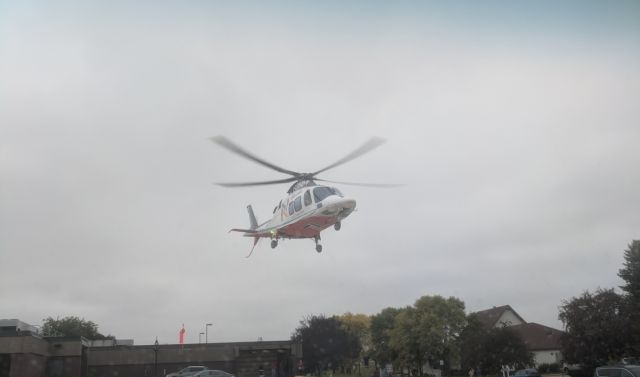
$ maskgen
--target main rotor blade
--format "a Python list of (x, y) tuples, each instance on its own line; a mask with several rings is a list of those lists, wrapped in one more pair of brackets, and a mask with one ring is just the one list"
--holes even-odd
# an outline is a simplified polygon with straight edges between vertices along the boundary
[(380, 138), (374, 137), (366, 142), (361, 146), (346, 156), (332, 164), (324, 168), (313, 173), (312, 176), (313, 176), (343, 164), (352, 160), (374, 149), (385, 142), (385, 140)]
[(369, 183), (363, 183), (349, 182), (335, 181), (322, 179), (314, 178), (315, 181), (320, 181), (339, 184), (355, 186), (371, 187), (380, 188), (387, 188), (400, 187), (405, 185), (403, 184), (391, 184)]
[(279, 180), (266, 181), (256, 182), (232, 183), (215, 183), (218, 185), (225, 187), (243, 187), (252, 186), (267, 185), (284, 183), (296, 181), (298, 179), (295, 177), (290, 177), (292, 178), (287, 178)]
[(296, 176), (301, 175), (299, 173), (285, 169), (270, 163), (254, 155), (238, 146), (223, 136), (216, 136), (209, 139), (212, 141), (232, 152), (244, 157), (264, 166), (285, 174)]

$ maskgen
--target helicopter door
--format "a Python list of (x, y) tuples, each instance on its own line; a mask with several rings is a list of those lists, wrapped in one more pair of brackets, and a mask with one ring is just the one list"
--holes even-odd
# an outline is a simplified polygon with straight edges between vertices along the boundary
[(307, 190), (304, 194), (304, 205), (307, 206), (311, 205), (312, 204), (312, 200), (310, 190)]

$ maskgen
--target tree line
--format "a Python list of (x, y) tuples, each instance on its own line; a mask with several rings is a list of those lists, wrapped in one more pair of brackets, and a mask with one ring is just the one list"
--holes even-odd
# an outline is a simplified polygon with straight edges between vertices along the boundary
[(507, 328), (486, 328), (474, 314), (466, 315), (464, 303), (459, 298), (426, 295), (418, 299), (413, 305), (402, 308), (389, 307), (372, 316), (347, 313), (343, 315), (328, 317), (321, 315), (306, 317), (292, 335), (292, 340), (302, 343), (305, 372), (317, 372), (328, 369), (349, 369), (356, 361), (369, 359), (381, 366), (392, 364), (397, 369), (409, 371), (414, 375), (424, 375), (423, 366), (429, 365), (437, 369), (443, 369), (444, 375), (450, 375), (452, 367), (481, 369), (495, 373), (504, 365), (523, 367), (532, 363), (532, 356), (521, 339)]
[(614, 288), (598, 289), (592, 293), (587, 290), (579, 296), (564, 301), (559, 310), (559, 319), (563, 322), (566, 332), (562, 339), (562, 351), (567, 363), (581, 365), (588, 371), (599, 365), (618, 362), (625, 357), (633, 357), (637, 359), (640, 355), (640, 240), (633, 240), (624, 252), (624, 260), (622, 268), (618, 271), (618, 275), (624, 283), (619, 294)]
[[(475, 314), (465, 315), (465, 304), (458, 297), (422, 296), (411, 306), (400, 308), (388, 307), (373, 315), (347, 313), (340, 316), (311, 315), (302, 320), (291, 340), (302, 343), (305, 372), (315, 372), (327, 369), (349, 368), (355, 361), (371, 359), (380, 365), (392, 364), (397, 369), (412, 371), (416, 375), (424, 375), (423, 365), (442, 369), (445, 375), (451, 375), (452, 367), (485, 371), (489, 374), (495, 374), (505, 365), (519, 367), (532, 366), (534, 361), (523, 340), (507, 327), (488, 328), (481, 323)], [(561, 339), (561, 349), (565, 363), (582, 365), (589, 371), (596, 366), (619, 361), (624, 357), (640, 355), (640, 241), (634, 240), (624, 252), (624, 263), (617, 275), (626, 283), (620, 287), (623, 292), (618, 294), (614, 289), (599, 289), (593, 293), (586, 291), (579, 296), (563, 301), (559, 309), (559, 319), (563, 322), (565, 332)]]

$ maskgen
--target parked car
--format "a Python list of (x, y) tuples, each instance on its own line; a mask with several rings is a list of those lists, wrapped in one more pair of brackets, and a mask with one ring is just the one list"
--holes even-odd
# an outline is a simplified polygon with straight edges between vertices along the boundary
[(511, 376), (515, 377), (541, 377), (541, 375), (537, 370), (532, 368), (527, 368), (529, 369), (524, 369), (518, 370)]
[(205, 370), (197, 373), (192, 376), (193, 377), (235, 377), (235, 376), (227, 372), (220, 370)]
[(166, 375), (166, 377), (188, 377), (192, 376), (197, 373), (206, 370), (208, 370), (208, 368), (204, 366), (189, 366), (185, 368), (184, 368), (177, 372), (171, 373)]
[(596, 368), (594, 373), (594, 377), (640, 377), (640, 365), (618, 365), (616, 366), (603, 366)]

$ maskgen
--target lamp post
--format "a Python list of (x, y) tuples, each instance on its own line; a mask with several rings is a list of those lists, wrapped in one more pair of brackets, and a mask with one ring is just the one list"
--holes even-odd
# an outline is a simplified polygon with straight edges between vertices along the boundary
[(208, 327), (214, 325), (211, 323), (207, 323), (205, 326), (205, 343), (208, 343)]
[(154, 363), (154, 377), (157, 377), (157, 365), (158, 355), (159, 345), (157, 337), (156, 338), (153, 348), (155, 356)]
[(201, 336), (206, 334), (204, 332), (200, 332), (199, 335), (199, 343), (201, 343)]

